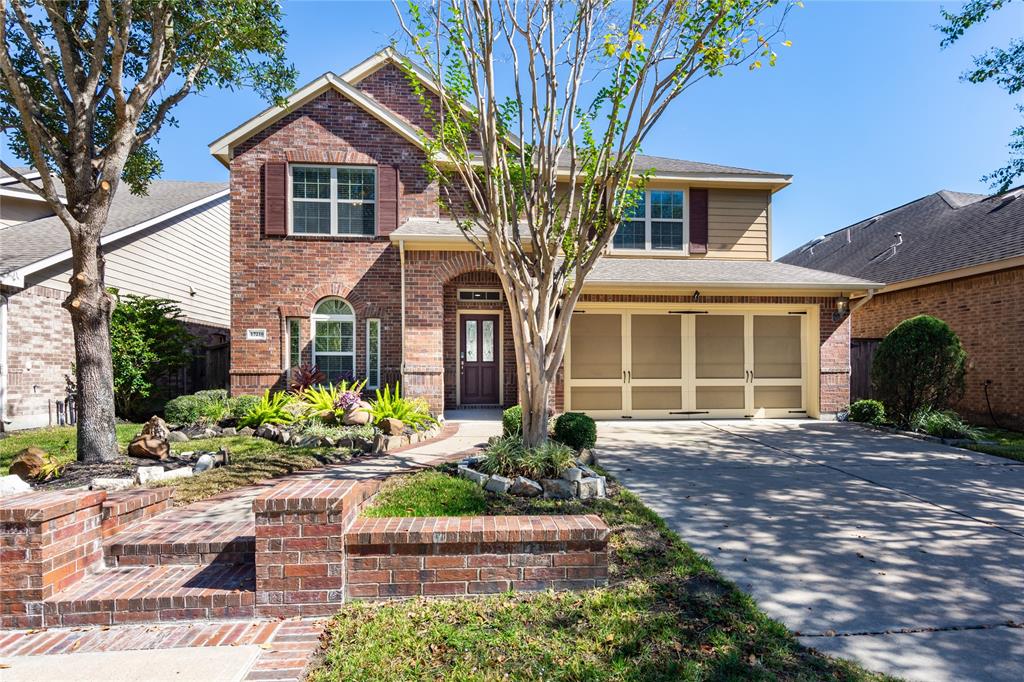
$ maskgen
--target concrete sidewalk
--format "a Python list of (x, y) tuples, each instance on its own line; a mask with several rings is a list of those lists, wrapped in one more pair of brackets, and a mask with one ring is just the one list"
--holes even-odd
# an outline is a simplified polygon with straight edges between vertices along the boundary
[(754, 597), (768, 613), (801, 635), (802, 642), (825, 652), (858, 660), (868, 668), (927, 682), (970, 680), (1024, 680), (1024, 466), (1013, 461), (838, 422), (774, 421), (656, 422), (599, 422), (600, 463), (657, 512), (697, 550)]

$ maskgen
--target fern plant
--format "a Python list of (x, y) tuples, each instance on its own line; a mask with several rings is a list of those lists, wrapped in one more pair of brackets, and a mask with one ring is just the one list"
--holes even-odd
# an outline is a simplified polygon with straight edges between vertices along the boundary
[(296, 396), (307, 405), (306, 413), (328, 421), (339, 421), (347, 408), (358, 402), (358, 397), (365, 386), (367, 380), (349, 382), (344, 379), (336, 384), (322, 385), (307, 387)]
[(59, 460), (52, 454), (48, 454), (39, 468), (37, 476), (37, 481), (46, 482), (58, 478), (63, 475), (67, 464)]
[(400, 383), (396, 383), (394, 394), (390, 391), (390, 386), (386, 386), (383, 391), (376, 389), (376, 397), (371, 403), (369, 412), (375, 423), (379, 423), (384, 420), (390, 418), (398, 419), (415, 430), (421, 430), (438, 422), (426, 409), (423, 402), (415, 399), (407, 399), (400, 396)]
[(284, 392), (278, 392), (271, 394), (269, 388), (260, 399), (252, 405), (239, 422), (239, 426), (255, 428), (264, 424), (292, 424), (298, 419), (288, 408), (293, 398)]

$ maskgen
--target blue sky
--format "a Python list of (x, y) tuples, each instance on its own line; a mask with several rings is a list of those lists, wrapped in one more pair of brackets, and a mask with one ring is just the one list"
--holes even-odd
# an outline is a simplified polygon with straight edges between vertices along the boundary
[[(735, 70), (720, 79), (705, 81), (674, 105), (643, 147), (648, 153), (794, 174), (792, 186), (775, 195), (773, 210), (773, 255), (777, 257), (811, 238), (940, 189), (984, 192), (980, 177), (1005, 162), (1010, 130), (1020, 122), (1012, 98), (994, 86), (960, 83), (959, 76), (970, 64), (971, 56), (991, 45), (1003, 45), (1024, 26), (1024, 4), (1011, 4), (948, 50), (939, 50), (939, 2), (840, 2), (812, 0), (792, 13), (785, 30), (794, 47), (782, 50), (777, 68), (757, 71)], [(288, 54), (299, 70), (302, 84), (329, 70), (343, 72), (399, 34), (390, 2), (287, 1)], [(181, 126), (163, 132), (158, 144), (168, 179), (226, 180), (226, 170), (208, 154), (207, 143), (261, 110), (266, 105), (250, 92), (210, 92), (188, 98), (175, 112)]]

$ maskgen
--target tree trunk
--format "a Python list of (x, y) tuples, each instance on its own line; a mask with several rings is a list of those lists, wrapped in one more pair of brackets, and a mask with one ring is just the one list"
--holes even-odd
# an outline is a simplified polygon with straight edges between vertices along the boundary
[(525, 389), (525, 393), (520, 396), (520, 404), (522, 408), (522, 419), (523, 441), (527, 447), (534, 447), (545, 442), (548, 437), (548, 400), (551, 388), (551, 381), (545, 378), (542, 371), (536, 371), (536, 363), (529, 363), (530, 367), (529, 374), (521, 383)]
[(99, 250), (100, 227), (85, 223), (77, 234), (72, 233), (71, 238), (74, 274), (71, 280), (71, 292), (63, 305), (71, 315), (76, 355), (77, 406), (77, 459), (81, 462), (104, 462), (114, 460), (118, 455), (115, 426), (115, 410), (110, 332), (112, 300), (105, 288), (103, 280), (103, 260)]

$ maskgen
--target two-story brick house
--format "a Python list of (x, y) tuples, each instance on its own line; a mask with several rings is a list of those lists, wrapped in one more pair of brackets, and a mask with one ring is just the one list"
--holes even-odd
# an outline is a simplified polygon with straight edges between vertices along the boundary
[[(423, 130), (429, 126), (394, 52), (388, 48), (341, 75), (327, 73), (294, 93), (286, 106), (268, 109), (211, 144), (211, 153), (229, 167), (231, 180), (232, 391), (254, 392), (282, 384), (290, 367), (311, 362), (332, 376), (349, 373), (368, 378), (371, 386), (401, 379), (405, 394), (424, 396), (436, 411), (471, 405), (507, 405), (516, 401), (515, 360), (508, 311), (495, 274), (438, 206), (438, 190), (424, 172)], [(859, 279), (771, 262), (771, 195), (789, 185), (791, 176), (657, 157), (641, 157), (636, 167), (654, 170), (645, 199), (633, 220), (623, 223), (608, 253), (593, 271), (575, 316), (556, 399), (559, 407), (609, 417), (815, 416), (836, 411), (849, 401), (849, 321), (836, 307), (874, 284)]]

